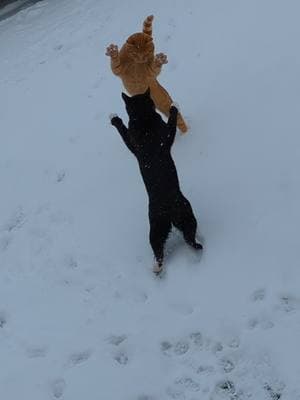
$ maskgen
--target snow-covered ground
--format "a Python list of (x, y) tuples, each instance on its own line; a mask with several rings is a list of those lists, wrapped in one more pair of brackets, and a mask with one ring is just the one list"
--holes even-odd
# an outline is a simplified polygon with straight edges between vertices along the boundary
[[(6, 400), (30, 399), (95, 400), (300, 400), (299, 340), (300, 336), (300, 273), (299, 254), (300, 155), (299, 2), (292, 0), (211, 1), (207, 0), (122, 1), (118, 0), (45, 0), (0, 23), (0, 371), (0, 397)], [(178, 136), (173, 149), (183, 191), (190, 200), (199, 220), (201, 234), (205, 239), (205, 250), (200, 262), (175, 232), (170, 238), (165, 277), (159, 280), (152, 276), (152, 254), (148, 241), (147, 198), (136, 163), (109, 122), (108, 113), (115, 112), (127, 120), (121, 96), (122, 84), (111, 72), (104, 48), (111, 42), (121, 45), (130, 34), (140, 30), (144, 16), (153, 13), (156, 51), (168, 53), (169, 61), (159, 78), (179, 104), (192, 129), (186, 136)]]

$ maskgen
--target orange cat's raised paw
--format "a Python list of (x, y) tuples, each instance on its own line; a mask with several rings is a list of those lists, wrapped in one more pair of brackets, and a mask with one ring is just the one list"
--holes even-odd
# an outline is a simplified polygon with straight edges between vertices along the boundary
[(118, 55), (118, 46), (113, 44), (110, 44), (106, 49), (106, 53), (104, 53), (108, 56), (113, 57), (117, 57)]
[(166, 55), (163, 53), (157, 53), (155, 57), (155, 61), (156, 65), (160, 66), (164, 64), (167, 64), (168, 62), (167, 55)]

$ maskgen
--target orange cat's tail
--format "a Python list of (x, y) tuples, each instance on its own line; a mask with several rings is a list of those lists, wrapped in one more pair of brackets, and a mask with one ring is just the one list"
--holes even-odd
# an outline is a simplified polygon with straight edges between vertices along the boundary
[(143, 25), (143, 33), (148, 34), (150, 36), (152, 36), (152, 22), (154, 18), (154, 17), (155, 16), (151, 15), (149, 16), (144, 20)]
[[(151, 96), (155, 104), (156, 108), (168, 117), (170, 108), (173, 101), (171, 97), (167, 91), (163, 86), (161, 86), (157, 80), (153, 80), (150, 85), (150, 88)], [(179, 112), (178, 114), (177, 121), (177, 125), (180, 130), (182, 133), (186, 133), (188, 129), (188, 128), (181, 114)]]

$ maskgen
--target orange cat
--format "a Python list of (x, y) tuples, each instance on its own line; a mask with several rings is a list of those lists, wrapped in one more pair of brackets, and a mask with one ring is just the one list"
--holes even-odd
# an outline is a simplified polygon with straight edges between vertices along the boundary
[[(143, 32), (134, 34), (129, 37), (119, 52), (118, 46), (111, 44), (106, 51), (106, 55), (111, 56), (111, 68), (113, 73), (121, 78), (126, 89), (130, 95), (134, 95), (144, 93), (150, 86), (151, 96), (157, 109), (168, 117), (169, 113), (170, 107), (173, 102), (169, 94), (159, 83), (156, 78), (161, 71), (162, 65), (167, 63), (167, 56), (161, 53), (154, 56), (154, 47), (152, 35), (152, 26), (153, 16), (148, 16), (143, 24)], [(187, 126), (182, 116), (178, 113), (177, 126), (184, 134), (187, 130)]]

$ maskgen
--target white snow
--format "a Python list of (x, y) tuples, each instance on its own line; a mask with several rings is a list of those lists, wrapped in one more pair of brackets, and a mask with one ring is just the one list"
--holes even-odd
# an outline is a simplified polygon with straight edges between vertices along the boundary
[[(280, 400), (300, 400), (299, 336), (300, 332), (299, 252), (300, 156), (299, 2), (274, 0), (228, 1), (171, 0), (157, 1), (45, 0), (0, 23), (0, 336), (0, 399), (125, 400)], [(159, 79), (177, 101), (191, 128), (186, 137), (178, 134), (173, 150), (183, 191), (193, 205), (205, 243), (205, 250), (200, 261), (175, 232), (169, 239), (165, 276), (159, 280), (152, 276), (152, 252), (148, 242), (147, 197), (136, 162), (109, 121), (109, 113), (116, 113), (128, 121), (121, 96), (122, 82), (111, 73), (105, 49), (110, 42), (121, 45), (130, 34), (140, 30), (144, 17), (153, 13), (156, 52), (166, 52), (169, 60)]]

